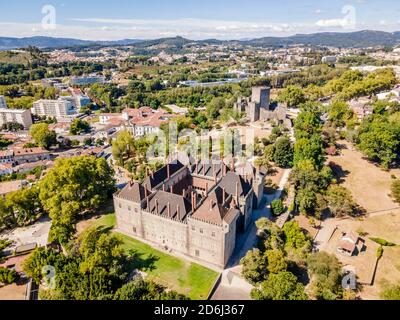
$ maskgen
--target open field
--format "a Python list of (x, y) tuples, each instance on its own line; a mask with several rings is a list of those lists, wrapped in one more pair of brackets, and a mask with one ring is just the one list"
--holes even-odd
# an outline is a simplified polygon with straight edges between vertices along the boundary
[[(166, 254), (155, 249), (148, 245), (122, 234), (115, 233), (123, 239), (123, 248), (128, 252), (133, 252), (138, 258), (137, 266), (134, 266), (147, 274), (147, 278), (153, 280), (181, 293), (188, 295), (192, 299), (206, 299), (209, 292), (218, 275), (218, 273), (195, 263)], [(97, 219), (93, 219), (81, 222), (77, 225), (78, 233), (91, 226), (110, 228), (114, 227), (115, 223), (115, 214), (109, 214)]]
[(340, 156), (329, 157), (328, 160), (336, 164), (335, 171), (340, 177), (342, 181), (342, 185), (350, 190), (358, 204), (364, 208), (369, 213), (376, 214), (382, 212), (387, 213), (391, 211), (400, 213), (400, 206), (393, 201), (389, 195), (392, 181), (391, 175), (393, 174), (400, 178), (400, 172), (397, 170), (388, 172), (384, 171), (374, 164), (364, 159), (362, 153), (356, 150), (348, 143), (341, 141), (345, 147), (342, 151)]
[[(384, 279), (392, 283), (400, 283), (400, 214), (389, 213), (375, 216), (367, 217), (363, 219), (330, 219), (323, 222), (324, 228), (328, 228), (335, 225), (338, 228), (330, 240), (320, 249), (334, 254), (342, 261), (343, 265), (353, 265), (360, 277), (360, 282), (367, 282), (371, 275), (376, 257), (376, 251), (377, 245), (368, 238), (381, 238), (397, 244), (398, 246), (384, 248), (384, 253), (378, 265), (375, 279), (372, 286), (364, 285), (361, 294), (361, 299), (379, 299), (379, 294), (381, 290), (381, 284)], [(366, 253), (355, 257), (350, 257), (344, 256), (336, 251), (337, 243), (339, 239), (337, 235), (341, 232), (351, 232), (349, 231), (366, 233), (366, 236), (362, 237), (366, 242)]]
[[(329, 219), (323, 222), (324, 229), (338, 228), (329, 242), (320, 249), (336, 254), (343, 264), (353, 264), (360, 272), (360, 278), (368, 278), (373, 267), (377, 245), (371, 242), (368, 238), (373, 237), (381, 238), (400, 245), (400, 207), (389, 197), (393, 174), (400, 179), (400, 170), (385, 171), (367, 160), (351, 144), (341, 141), (344, 147), (340, 156), (329, 157), (328, 161), (335, 162), (335, 172), (340, 178), (340, 183), (351, 191), (356, 202), (365, 209), (367, 213), (366, 217), (359, 219)], [(372, 286), (364, 285), (361, 295), (361, 299), (379, 299), (382, 281), (386, 280), (392, 283), (400, 282), (400, 246), (385, 248), (383, 256), (378, 265), (376, 275)], [(345, 257), (336, 252), (337, 236), (341, 232), (347, 232), (351, 231), (367, 233), (363, 240), (366, 240), (367, 250), (363, 257)]]

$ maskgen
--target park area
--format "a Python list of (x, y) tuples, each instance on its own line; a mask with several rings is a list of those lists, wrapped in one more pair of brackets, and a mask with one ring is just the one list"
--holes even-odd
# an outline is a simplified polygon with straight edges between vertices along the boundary
[(362, 153), (354, 149), (352, 145), (347, 142), (340, 141), (341, 147), (339, 156), (330, 156), (327, 161), (334, 163), (334, 169), (335, 173), (340, 179), (341, 184), (352, 192), (354, 198), (360, 206), (366, 210), (368, 214), (383, 214), (391, 212), (396, 212), (400, 213), (400, 206), (393, 201), (389, 194), (393, 175), (400, 179), (400, 170), (385, 171), (363, 157)]
[[(133, 253), (136, 257), (137, 264), (135, 267), (146, 274), (146, 279), (153, 280), (156, 282), (164, 285), (170, 289), (175, 290), (195, 300), (202, 300), (207, 299), (209, 293), (218, 276), (218, 273), (195, 263), (164, 253), (148, 245), (122, 234), (116, 233), (123, 241), (123, 247), (127, 253)], [(96, 227), (113, 228), (115, 224), (115, 214), (107, 214), (99, 218), (95, 218), (78, 223), (77, 228), (78, 234), (90, 227)]]
[[(379, 299), (382, 283), (387, 281), (393, 284), (400, 282), (400, 206), (390, 198), (390, 188), (394, 176), (400, 179), (400, 169), (385, 171), (369, 161), (349, 143), (341, 141), (342, 145), (340, 156), (329, 157), (329, 161), (334, 163), (334, 170), (342, 185), (350, 190), (356, 202), (366, 211), (366, 215), (358, 218), (336, 219), (328, 219), (322, 223), (325, 230), (336, 230), (321, 249), (337, 255), (344, 265), (351, 265), (358, 271), (359, 281), (368, 283), (371, 279), (373, 285), (364, 285), (361, 294), (361, 299)], [(358, 256), (348, 257), (336, 252), (337, 245), (341, 232), (352, 232), (362, 234), (366, 244), (366, 252)], [(380, 238), (398, 244), (394, 247), (385, 247), (383, 256), (379, 261), (374, 279), (373, 274), (375, 265), (377, 245), (370, 240), (370, 238)]]

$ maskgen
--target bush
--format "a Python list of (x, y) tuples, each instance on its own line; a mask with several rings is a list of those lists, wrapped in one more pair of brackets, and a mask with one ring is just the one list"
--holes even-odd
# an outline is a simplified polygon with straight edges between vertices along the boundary
[(2, 283), (6, 285), (11, 284), (17, 281), (19, 277), (18, 273), (14, 270), (2, 267), (0, 267), (0, 283)]
[(378, 244), (384, 247), (387, 247), (396, 246), (396, 244), (380, 238), (370, 238), (371, 241), (373, 241)]
[(384, 250), (382, 246), (380, 246), (377, 248), (376, 255), (379, 260), (382, 256), (384, 251)]
[(273, 201), (272, 201), (271, 205), (271, 209), (274, 215), (277, 216), (281, 215), (284, 211), (284, 207), (283, 203), (281, 199), (277, 199)]

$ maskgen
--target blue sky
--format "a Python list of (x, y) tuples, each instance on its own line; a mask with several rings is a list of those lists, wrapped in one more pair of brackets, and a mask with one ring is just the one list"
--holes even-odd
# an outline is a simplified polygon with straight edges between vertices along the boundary
[(134, 38), (145, 39), (179, 35), (194, 39), (214, 38), (225, 39), (236, 39), (266, 36), (280, 36), (301, 33), (332, 31), (346, 32), (365, 29), (392, 31), (400, 30), (400, 1), (396, 0), (285, 0), (274, 1), (266, 0), (140, 0), (49, 0), (45, 1), (35, 0), (14, 0), (1, 4), (0, 17), (0, 36), (14, 36), (18, 37), (40, 35), (109, 40), (113, 39)]

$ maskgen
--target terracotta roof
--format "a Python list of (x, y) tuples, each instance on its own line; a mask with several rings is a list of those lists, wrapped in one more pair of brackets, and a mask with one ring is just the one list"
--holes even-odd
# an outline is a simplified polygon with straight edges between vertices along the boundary
[(15, 157), (16, 156), (33, 155), (37, 154), (41, 154), (45, 153), (48, 154), (49, 152), (49, 151), (43, 148), (39, 147), (34, 147), (36, 148), (25, 148), (19, 149), (17, 148), (13, 149)]
[(15, 180), (17, 181), (12, 181), (0, 183), (0, 194), (3, 195), (16, 191), (21, 189), (25, 183), (25, 181), (23, 180)]
[[(208, 222), (219, 225), (221, 225), (224, 220), (228, 222), (233, 220), (235, 217), (235, 209), (237, 213), (237, 211), (232, 205), (233, 198), (225, 191), (218, 185), (214, 190), (204, 201), (201, 205), (194, 213), (192, 217), (196, 219)], [(223, 199), (225, 198), (225, 204)]]

